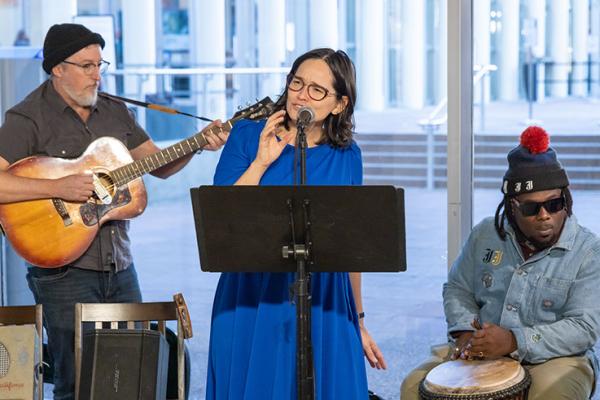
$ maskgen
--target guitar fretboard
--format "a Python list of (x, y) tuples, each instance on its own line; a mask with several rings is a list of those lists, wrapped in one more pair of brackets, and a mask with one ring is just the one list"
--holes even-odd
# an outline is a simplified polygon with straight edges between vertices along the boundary
[[(129, 182), (157, 169), (181, 158), (189, 154), (193, 153), (207, 145), (208, 143), (204, 135), (205, 129), (195, 135), (163, 149), (156, 153), (113, 170), (111, 174), (115, 185), (119, 187)], [(231, 120), (224, 123), (220, 129), (224, 131), (230, 131), (232, 127)], [(210, 131), (218, 131), (219, 127), (212, 127)]]

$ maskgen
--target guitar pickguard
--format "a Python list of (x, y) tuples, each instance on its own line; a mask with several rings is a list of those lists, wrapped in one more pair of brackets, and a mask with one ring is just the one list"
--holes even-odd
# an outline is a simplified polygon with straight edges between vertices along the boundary
[(120, 188), (114, 195), (110, 204), (87, 203), (81, 206), (79, 211), (83, 222), (86, 226), (92, 226), (98, 224), (98, 220), (107, 213), (113, 209), (123, 206), (130, 203), (132, 198), (128, 187), (122, 190)]

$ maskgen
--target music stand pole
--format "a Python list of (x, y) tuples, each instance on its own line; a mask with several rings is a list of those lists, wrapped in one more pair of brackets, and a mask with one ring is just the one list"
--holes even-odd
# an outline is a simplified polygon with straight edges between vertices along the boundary
[[(311, 333), (311, 302), (310, 273), (306, 268), (306, 262), (310, 256), (310, 247), (311, 243), (309, 235), (310, 222), (307, 208), (311, 205), (307, 202), (303, 202), (305, 231), (305, 245), (296, 243), (293, 224), (293, 211), (291, 203), (289, 202), (293, 242), (293, 254), (297, 264), (296, 279), (294, 286), (294, 292), (296, 300), (297, 340), (296, 348), (297, 386), (298, 400), (313, 400), (315, 396), (315, 385)], [(304, 124), (298, 124), (297, 130), (298, 140), (297, 146), (300, 150), (300, 185), (306, 185), (306, 155), (307, 141)], [(284, 249), (284, 257), (289, 256)]]

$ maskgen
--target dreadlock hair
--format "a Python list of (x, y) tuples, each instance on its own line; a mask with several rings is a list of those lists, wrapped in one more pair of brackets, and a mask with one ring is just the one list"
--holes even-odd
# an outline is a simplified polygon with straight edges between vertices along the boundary
[[(506, 232), (504, 228), (504, 223), (505, 217), (509, 224), (517, 231), (519, 230), (513, 215), (511, 201), (515, 196), (504, 195), (496, 210), (494, 223), (496, 231), (502, 240), (506, 240)], [(561, 196), (564, 196), (566, 205), (566, 211), (569, 218), (572, 214), (572, 207), (573, 201), (571, 193), (568, 187), (566, 187), (561, 189)]]

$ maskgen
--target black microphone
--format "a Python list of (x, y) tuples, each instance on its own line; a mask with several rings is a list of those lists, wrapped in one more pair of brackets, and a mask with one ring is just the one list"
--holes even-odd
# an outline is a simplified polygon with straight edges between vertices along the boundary
[(299, 109), (296, 124), (298, 128), (305, 128), (313, 122), (315, 116), (314, 112), (310, 107), (304, 106)]

